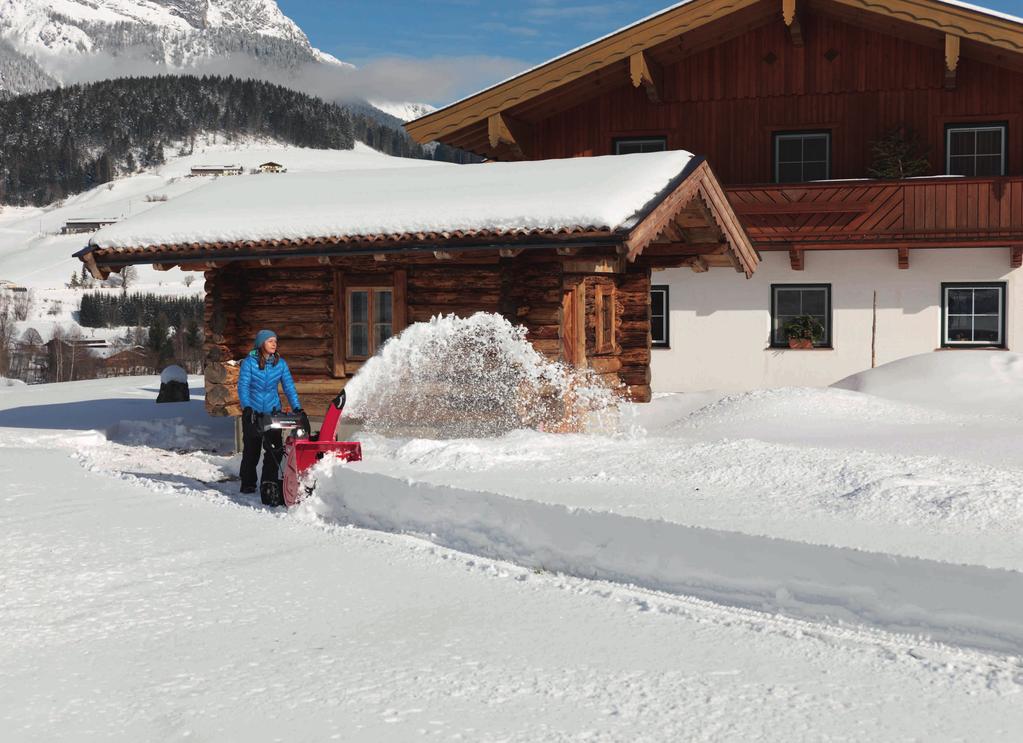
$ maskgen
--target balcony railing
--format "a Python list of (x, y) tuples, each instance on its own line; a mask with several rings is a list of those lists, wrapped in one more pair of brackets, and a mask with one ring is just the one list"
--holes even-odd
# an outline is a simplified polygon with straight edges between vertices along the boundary
[(1023, 246), (1023, 176), (987, 178), (938, 177), (901, 180), (867, 180), (831, 181), (802, 184), (737, 186), (726, 188), (730, 201), (756, 247), (763, 249), (916, 248), (929, 247), (1011, 247), (1015, 256)]

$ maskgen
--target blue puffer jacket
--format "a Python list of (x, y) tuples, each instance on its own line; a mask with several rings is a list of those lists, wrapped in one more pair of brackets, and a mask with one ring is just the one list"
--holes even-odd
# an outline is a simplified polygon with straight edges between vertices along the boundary
[(280, 408), (278, 385), (282, 387), (294, 411), (301, 408), (296, 388), (288, 366), (284, 359), (276, 354), (268, 360), (263, 370), (259, 364), (259, 351), (253, 349), (241, 364), (238, 385), (238, 395), (243, 408), (250, 407), (257, 413), (268, 413)]

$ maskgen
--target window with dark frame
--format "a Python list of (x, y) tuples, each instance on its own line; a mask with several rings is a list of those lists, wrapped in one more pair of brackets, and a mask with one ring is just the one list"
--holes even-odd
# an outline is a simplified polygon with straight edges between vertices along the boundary
[(614, 142), (614, 151), (616, 155), (621, 155), (654, 152), (658, 152), (667, 150), (667, 142), (666, 137), (646, 137), (626, 138), (616, 139)]
[(973, 347), (984, 346), (1005, 347), (1006, 297), (1006, 284), (1002, 282), (977, 282), (973, 283), (942, 283), (942, 305), (943, 325), (942, 346), (947, 347)]
[(998, 176), (1004, 175), (1006, 171), (1006, 151), (1007, 127), (1003, 124), (988, 124), (984, 125), (950, 125), (946, 127), (946, 174), (969, 177)]
[(364, 360), (372, 357), (393, 333), (393, 287), (353, 287), (346, 289), (347, 345), (347, 358), (353, 360)]
[(650, 317), (652, 346), (656, 348), (670, 348), (669, 307), (669, 285), (652, 285), (650, 293), (651, 301), (651, 310)]
[(814, 343), (814, 347), (827, 348), (832, 347), (832, 321), (831, 284), (812, 284), (810, 285), (772, 285), (771, 304), (772, 327), (771, 346), (777, 348), (789, 348), (789, 341), (784, 329), (786, 323), (799, 317), (808, 315), (819, 321), (824, 328), (824, 337)]
[(775, 133), (774, 141), (775, 183), (796, 183), (830, 179), (831, 139), (830, 132), (809, 132)]

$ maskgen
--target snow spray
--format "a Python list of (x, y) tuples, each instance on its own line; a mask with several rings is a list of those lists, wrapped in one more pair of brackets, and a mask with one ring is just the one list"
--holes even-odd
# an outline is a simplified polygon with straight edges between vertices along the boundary
[(546, 359), (526, 340), (527, 330), (496, 314), (478, 313), (468, 318), (445, 316), (412, 325), (386, 343), (377, 355), (367, 361), (347, 386), (350, 416), (361, 419), (368, 430), (384, 435), (441, 438), (489, 437), (524, 428), (555, 432), (612, 432), (618, 427), (620, 396), (590, 369), (579, 369)]

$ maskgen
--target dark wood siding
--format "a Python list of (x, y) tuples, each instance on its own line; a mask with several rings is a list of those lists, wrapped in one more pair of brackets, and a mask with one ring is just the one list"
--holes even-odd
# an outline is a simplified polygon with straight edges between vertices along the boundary
[(1023, 174), (1023, 73), (962, 56), (955, 90), (944, 89), (944, 56), (936, 34), (934, 47), (867, 29), (836, 18), (811, 13), (802, 15), (804, 47), (794, 47), (781, 18), (708, 50), (698, 52), (664, 68), (665, 103), (653, 104), (623, 76), (621, 87), (537, 123), (538, 147), (531, 155), (542, 158), (611, 154), (614, 138), (632, 135), (666, 135), (669, 147), (705, 154), (721, 181), (727, 184), (767, 183), (772, 181), (772, 136), (776, 131), (823, 130), (832, 131), (832, 178), (865, 178), (871, 159), (870, 143), (892, 126), (904, 124), (914, 128), (930, 147), (929, 157), (933, 174), (944, 173), (944, 128), (948, 123), (997, 121), (1008, 123), (1008, 174)]

